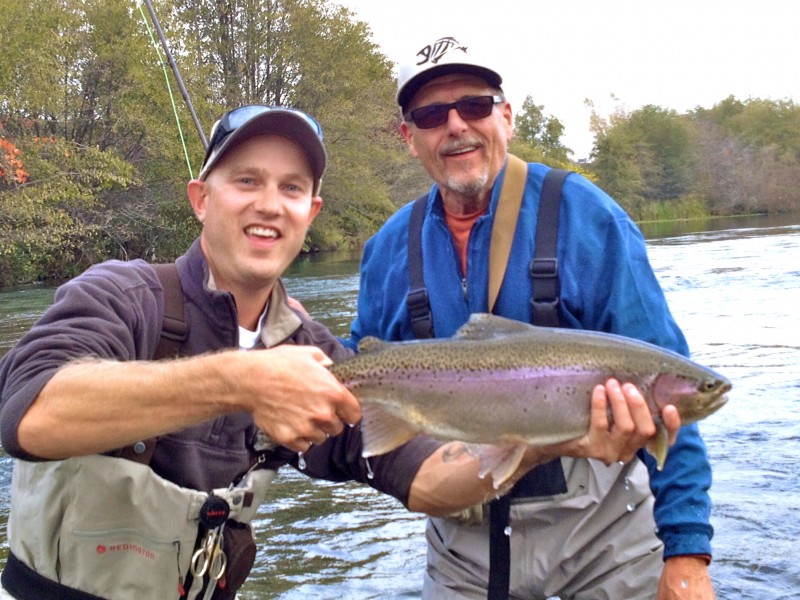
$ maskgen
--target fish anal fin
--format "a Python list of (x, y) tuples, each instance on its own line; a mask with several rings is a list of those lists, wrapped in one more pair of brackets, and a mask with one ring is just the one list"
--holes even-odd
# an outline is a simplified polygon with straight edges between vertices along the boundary
[(361, 425), (363, 445), (362, 454), (363, 458), (384, 454), (400, 446), (420, 433), (405, 421), (393, 415), (378, 405), (362, 405), (362, 418)]
[(533, 326), (527, 323), (486, 313), (475, 313), (470, 316), (468, 321), (458, 329), (454, 337), (461, 339), (478, 340), (487, 340), (505, 336), (522, 333), (530, 333)]
[(655, 458), (658, 471), (662, 470), (666, 460), (669, 447), (668, 432), (665, 426), (661, 423), (656, 423), (657, 431), (655, 436), (648, 441), (645, 447), (648, 452)]
[(479, 477), (483, 478), (491, 474), (494, 489), (499, 489), (511, 476), (515, 472), (519, 465), (527, 446), (523, 444), (505, 444), (503, 445), (490, 445), (482, 446), (479, 453), (480, 466)]

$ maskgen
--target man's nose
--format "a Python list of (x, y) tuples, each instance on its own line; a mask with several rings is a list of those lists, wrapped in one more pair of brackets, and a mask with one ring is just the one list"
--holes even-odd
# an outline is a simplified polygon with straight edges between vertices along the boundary
[(265, 186), (260, 192), (257, 197), (254, 204), (256, 209), (265, 212), (270, 212), (274, 213), (279, 211), (280, 203), (280, 199), (279, 190), (273, 186)]
[(465, 130), (468, 126), (467, 121), (461, 117), (461, 116), (454, 106), (448, 112), (446, 124), (447, 129), (455, 131), (461, 131)]

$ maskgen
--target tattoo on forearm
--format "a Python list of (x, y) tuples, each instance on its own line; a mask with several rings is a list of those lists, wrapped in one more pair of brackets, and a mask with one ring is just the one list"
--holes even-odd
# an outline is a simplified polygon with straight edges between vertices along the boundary
[(451, 462), (466, 454), (470, 454), (468, 447), (465, 443), (455, 442), (447, 445), (442, 454), (442, 458), (443, 462)]

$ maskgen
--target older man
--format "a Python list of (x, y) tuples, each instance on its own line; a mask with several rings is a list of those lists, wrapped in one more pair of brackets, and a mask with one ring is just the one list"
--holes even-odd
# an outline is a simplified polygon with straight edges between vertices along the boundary
[[(608, 431), (606, 452), (564, 448), (560, 458), (534, 469), (512, 493), (509, 524), (510, 550), (503, 550), (491, 518), (472, 525), (448, 518), (431, 518), (427, 527), (428, 561), (423, 597), (432, 600), (494, 598), (538, 599), (556, 595), (577, 600), (659, 598), (714, 598), (707, 567), (710, 557), (710, 467), (696, 426), (683, 427), (662, 471), (641, 451), (629, 461), (653, 425), (639, 401), (629, 397), (630, 419), (638, 436), (619, 429), (620, 419)], [(475, 312), (492, 312), (528, 323), (534, 320), (532, 300), (537, 289), (530, 266), (536, 249), (536, 225), (543, 182), (550, 169), (541, 163), (525, 165), (522, 199), (503, 279), (493, 307), (488, 304), (489, 250), (494, 237), (502, 185), (509, 172), (508, 143), (513, 134), (513, 110), (503, 94), (501, 72), (473, 53), (473, 47), (448, 36), (421, 48), (400, 71), (397, 99), (403, 118), (401, 129), (412, 155), (418, 158), (435, 182), (425, 198), (422, 226), (413, 226), (411, 204), (398, 211), (367, 244), (362, 263), (358, 315), (352, 326), (352, 343), (367, 335), (393, 340), (414, 339), (418, 307), (411, 308), (406, 296), (416, 270), (422, 270), (434, 335), (449, 337)], [(579, 175), (571, 174), (563, 184), (557, 223), (550, 230), (558, 235), (555, 263), (560, 283), (556, 318), (561, 326), (609, 332), (639, 338), (687, 355), (687, 342), (673, 319), (647, 258), (644, 240), (633, 222), (607, 194)], [(408, 246), (421, 243), (423, 268), (410, 262)], [(613, 408), (620, 398), (618, 383), (611, 381), (606, 387)], [(623, 462), (609, 463), (614, 451)]]

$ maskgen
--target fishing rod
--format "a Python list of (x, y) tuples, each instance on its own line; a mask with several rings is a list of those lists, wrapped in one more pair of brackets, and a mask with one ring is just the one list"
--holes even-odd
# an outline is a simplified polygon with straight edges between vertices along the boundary
[(196, 114), (191, 101), (189, 95), (169, 47), (167, 41), (151, 3), (150, 0), (143, 0), (157, 33), (171, 69), (175, 77), (184, 100), (188, 108), (205, 150), (208, 148), (208, 142), (204, 132)]

